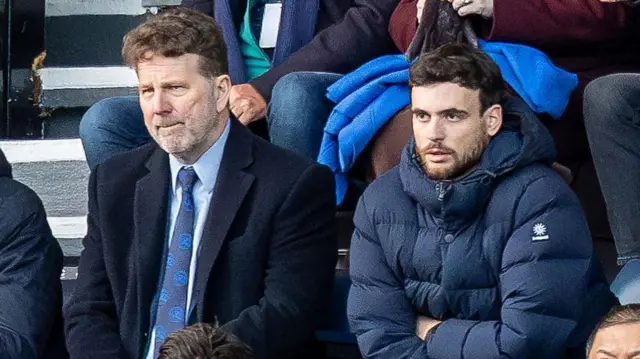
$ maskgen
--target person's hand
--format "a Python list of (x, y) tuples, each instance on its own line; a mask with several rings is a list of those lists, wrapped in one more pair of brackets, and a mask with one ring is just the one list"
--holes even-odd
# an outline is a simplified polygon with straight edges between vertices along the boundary
[(230, 108), (232, 113), (237, 117), (239, 121), (245, 125), (265, 117), (267, 110), (267, 103), (260, 93), (250, 84), (233, 85), (230, 92)]
[(457, 11), (458, 15), (463, 17), (469, 15), (478, 15), (483, 17), (489, 19), (493, 17), (493, 0), (447, 0), (452, 3), (454, 10)]
[(416, 323), (416, 335), (422, 339), (422, 340), (426, 340), (427, 334), (432, 328), (443, 322), (424, 316), (418, 316)]
[(420, 22), (420, 21), (426, 0), (418, 0), (417, 3), (417, 20), (419, 24)]

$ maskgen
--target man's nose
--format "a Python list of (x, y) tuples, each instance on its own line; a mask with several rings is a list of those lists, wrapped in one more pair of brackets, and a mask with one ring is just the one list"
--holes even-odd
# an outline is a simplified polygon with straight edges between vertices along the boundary
[(154, 96), (152, 100), (152, 109), (155, 114), (164, 114), (168, 113), (172, 111), (172, 107), (168, 98), (162, 91), (158, 91)]
[(434, 117), (433, 119), (426, 124), (425, 133), (426, 131), (426, 136), (430, 141), (435, 142), (441, 141), (445, 139), (446, 135), (446, 130), (445, 130), (443, 121)]

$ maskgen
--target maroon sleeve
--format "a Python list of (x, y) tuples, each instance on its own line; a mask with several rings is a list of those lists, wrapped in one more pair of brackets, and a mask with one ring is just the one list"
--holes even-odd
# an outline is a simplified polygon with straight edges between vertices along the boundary
[(567, 42), (576, 43), (588, 43), (616, 39), (624, 35), (628, 17), (629, 5), (621, 3), (603, 3), (597, 0), (494, 0), (494, 10), (493, 23), (487, 39), (495, 41), (515, 42), (537, 47), (542, 47), (567, 44)]
[(387, 30), (390, 17), (399, 0), (356, 0), (341, 21), (323, 30), (316, 35), (311, 42), (291, 55), (279, 65), (250, 82), (266, 100), (270, 100), (272, 88), (281, 77), (292, 72), (307, 71), (346, 73), (354, 69), (368, 61), (389, 51), (391, 47), (391, 41)]
[(397, 49), (402, 53), (406, 52), (417, 30), (417, 0), (402, 0), (396, 8), (391, 17), (389, 25), (389, 33)]

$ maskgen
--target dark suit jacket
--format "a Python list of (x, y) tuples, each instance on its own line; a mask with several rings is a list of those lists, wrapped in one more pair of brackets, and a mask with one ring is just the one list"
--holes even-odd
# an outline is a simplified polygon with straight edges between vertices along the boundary
[[(342, 73), (347, 73), (378, 56), (394, 50), (392, 42), (387, 30), (390, 17), (400, 0), (282, 0), (283, 7), (277, 44), (273, 57), (273, 66), (271, 70), (250, 82), (261, 94), (266, 101), (270, 100), (273, 86), (284, 75), (299, 71), (312, 71)], [(238, 31), (247, 1), (243, 0), (182, 0), (182, 5), (210, 14), (214, 14), (217, 23), (222, 29), (228, 50), (229, 72), (234, 83), (245, 83), (246, 79), (239, 43)]]
[[(218, 322), (253, 348), (260, 358), (288, 358), (300, 354), (310, 340), (329, 298), (337, 255), (337, 246), (334, 230), (335, 201), (332, 175), (328, 169), (277, 147), (253, 135), (236, 120), (230, 120), (231, 127), (203, 234), (193, 294), (195, 308), (191, 313), (189, 322)], [(80, 261), (76, 291), (65, 310), (65, 332), (71, 358), (111, 359), (142, 358), (150, 330), (150, 319), (163, 263), (170, 177), (168, 155), (153, 142), (107, 161), (95, 168), (90, 177), (88, 231)]]
[(7, 359), (62, 359), (68, 357), (64, 345), (62, 318), (62, 292), (60, 279), (63, 263), (63, 256), (60, 246), (52, 234), (46, 219), (46, 214), (42, 202), (34, 192), (26, 186), (12, 179), (10, 166), (0, 149), (0, 358)]

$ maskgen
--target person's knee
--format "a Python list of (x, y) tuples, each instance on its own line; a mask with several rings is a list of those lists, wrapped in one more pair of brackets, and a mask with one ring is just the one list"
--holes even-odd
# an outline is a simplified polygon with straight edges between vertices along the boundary
[(107, 131), (111, 128), (119, 126), (118, 120), (131, 117), (131, 114), (126, 113), (130, 109), (129, 103), (133, 103), (135, 100), (124, 97), (115, 97), (101, 100), (90, 107), (85, 113), (81, 119), (79, 127), (79, 132), (81, 139), (85, 140), (90, 139), (102, 132)]
[(270, 126), (296, 126), (296, 124), (303, 124), (305, 121), (294, 120), (305, 112), (315, 112), (320, 110), (324, 105), (327, 87), (324, 74), (309, 72), (295, 72), (284, 76), (276, 83), (273, 89), (271, 101), (269, 107), (268, 121)]
[(587, 85), (584, 91), (584, 104), (583, 104), (585, 124), (588, 130), (600, 126), (602, 121), (610, 121), (621, 109), (625, 107), (628, 100), (627, 96), (631, 93), (629, 86), (634, 85), (632, 81), (629, 81), (624, 75), (616, 74), (595, 79)]
[(325, 80), (325, 74), (309, 72), (295, 72), (284, 76), (276, 83), (273, 89), (271, 103), (272, 106), (298, 107), (302, 104), (312, 101), (324, 101), (328, 85)]

